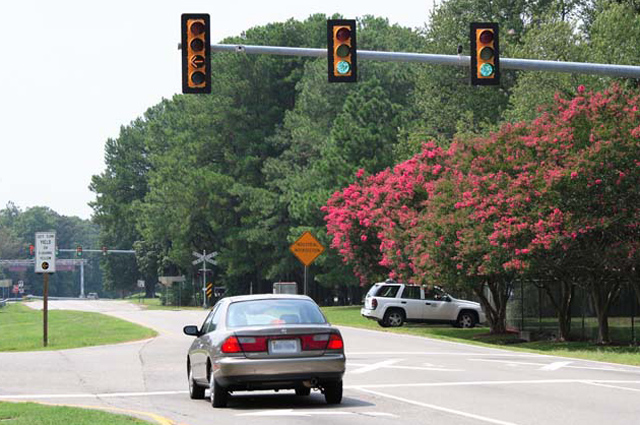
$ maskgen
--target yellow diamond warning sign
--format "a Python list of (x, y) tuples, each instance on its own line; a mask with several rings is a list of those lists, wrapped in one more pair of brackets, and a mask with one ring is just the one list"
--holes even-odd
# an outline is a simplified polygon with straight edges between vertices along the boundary
[(291, 252), (306, 266), (312, 264), (317, 257), (324, 252), (324, 247), (311, 233), (307, 231), (295, 242), (290, 247)]

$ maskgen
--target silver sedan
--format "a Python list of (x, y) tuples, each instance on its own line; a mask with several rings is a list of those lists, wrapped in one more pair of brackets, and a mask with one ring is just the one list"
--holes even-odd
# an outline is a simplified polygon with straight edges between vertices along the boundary
[(209, 389), (212, 407), (226, 407), (231, 391), (294, 389), (299, 396), (309, 395), (312, 388), (321, 389), (328, 404), (339, 404), (342, 398), (342, 380), (345, 370), (344, 344), (339, 330), (329, 324), (316, 303), (308, 296), (260, 294), (225, 298), (217, 302), (199, 330), (197, 326), (184, 326), (184, 333), (196, 337), (189, 350), (187, 358), (187, 369), (190, 394), (192, 399), (204, 399), (205, 389)]

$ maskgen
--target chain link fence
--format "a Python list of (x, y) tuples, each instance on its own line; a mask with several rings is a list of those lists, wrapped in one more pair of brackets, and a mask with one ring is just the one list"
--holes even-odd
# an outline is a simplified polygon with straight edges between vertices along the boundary
[[(552, 339), (560, 336), (558, 315), (553, 303), (545, 288), (536, 282), (526, 281), (514, 282), (507, 306), (507, 327), (512, 330), (529, 332), (536, 339)], [(630, 285), (623, 285), (618, 296), (611, 305), (609, 312), (609, 321), (610, 338), (613, 343), (620, 344), (637, 344), (640, 338), (638, 326), (640, 322), (637, 317), (640, 312), (640, 306), (634, 290)], [(573, 340), (596, 341), (598, 333), (598, 325), (597, 314), (587, 288), (579, 285), (574, 285), (571, 299), (570, 312), (571, 319), (569, 336)], [(558, 285), (549, 287), (555, 299), (560, 299), (560, 289)]]

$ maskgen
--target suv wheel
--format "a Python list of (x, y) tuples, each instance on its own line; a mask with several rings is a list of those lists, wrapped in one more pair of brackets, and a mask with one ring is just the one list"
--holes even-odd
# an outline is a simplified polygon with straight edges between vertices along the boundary
[(458, 319), (456, 323), (458, 327), (463, 328), (471, 328), (475, 327), (476, 321), (475, 315), (471, 312), (467, 311), (464, 311), (459, 314)]
[(404, 312), (399, 309), (391, 309), (386, 312), (383, 320), (386, 325), (390, 327), (399, 327), (403, 325), (405, 318)]
[(195, 381), (193, 377), (193, 373), (189, 365), (188, 368), (188, 376), (189, 390), (189, 394), (191, 399), (205, 399), (205, 387), (198, 385)]
[(324, 383), (324, 391), (325, 399), (328, 404), (337, 404), (341, 403), (343, 391), (343, 384), (342, 380), (335, 382)]
[(228, 396), (228, 392), (217, 383), (213, 375), (212, 371), (210, 374), (210, 399), (212, 407), (217, 408), (227, 407)]
[(382, 320), (378, 320), (378, 323), (380, 326), (385, 328), (388, 327), (388, 326), (385, 321), (384, 319)]

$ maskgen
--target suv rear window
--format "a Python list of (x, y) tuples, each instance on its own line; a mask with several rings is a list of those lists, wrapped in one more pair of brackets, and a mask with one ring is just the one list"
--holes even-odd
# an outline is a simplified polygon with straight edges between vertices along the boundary
[(380, 297), (395, 298), (397, 294), (400, 287), (399, 285), (384, 285), (379, 287), (379, 288), (375, 294), (375, 296)]

